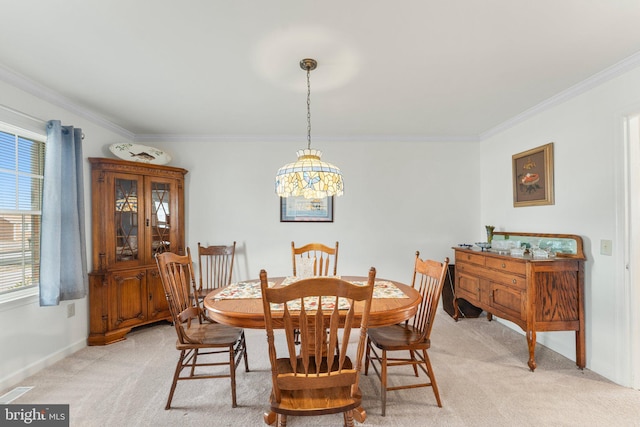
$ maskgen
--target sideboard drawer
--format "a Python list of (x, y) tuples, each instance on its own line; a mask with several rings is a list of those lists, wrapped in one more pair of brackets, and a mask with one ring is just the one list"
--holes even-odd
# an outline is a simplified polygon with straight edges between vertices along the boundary
[(486, 267), (496, 269), (498, 270), (516, 274), (525, 275), (526, 273), (526, 265), (524, 262), (520, 262), (513, 260), (504, 259), (498, 258), (494, 258), (486, 257)]
[(518, 275), (506, 273), (496, 271), (491, 274), (491, 281), (493, 282), (500, 283), (509, 287), (524, 290), (526, 289), (526, 284), (527, 282), (526, 277)]
[(465, 261), (470, 263), (479, 265), (484, 266), (486, 257), (483, 255), (467, 253), (457, 255), (456, 262), (461, 261)]

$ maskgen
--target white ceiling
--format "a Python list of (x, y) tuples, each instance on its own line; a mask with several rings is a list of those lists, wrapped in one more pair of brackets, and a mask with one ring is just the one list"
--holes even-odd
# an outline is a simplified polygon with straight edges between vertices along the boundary
[(640, 0), (320, 0), (187, 0), (117, 0), (101, 1), (61, 0), (0, 0), (3, 17), (0, 26), (0, 78), (101, 121), (105, 120), (135, 139), (234, 138), (291, 138), (306, 141), (306, 76), (297, 63), (304, 57), (314, 57), (320, 65), (311, 74), (312, 138), (442, 139), (478, 139), (553, 98), (640, 63)]

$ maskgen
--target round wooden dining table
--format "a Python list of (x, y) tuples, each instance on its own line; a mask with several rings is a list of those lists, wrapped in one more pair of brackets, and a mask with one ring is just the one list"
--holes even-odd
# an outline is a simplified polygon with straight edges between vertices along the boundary
[[(245, 328), (264, 329), (265, 325), (263, 306), (261, 298), (230, 298), (220, 299), (216, 296), (227, 288), (221, 288), (213, 291), (204, 298), (204, 306), (210, 318), (217, 322), (227, 325)], [(376, 278), (375, 282), (390, 282), (406, 295), (402, 298), (393, 297), (387, 298), (375, 298), (375, 290), (372, 301), (368, 327), (378, 327), (396, 324), (404, 321), (414, 316), (421, 301), (420, 293), (410, 286), (394, 281)], [(368, 278), (363, 276), (339, 276), (343, 280), (355, 282), (367, 282)], [(269, 277), (270, 286), (279, 286), (287, 278), (283, 277)], [(359, 322), (361, 318), (357, 311), (362, 310), (362, 304), (357, 302), (356, 307), (355, 321)], [(275, 328), (282, 328), (283, 326), (278, 317), (274, 314), (273, 320)], [(243, 283), (256, 282), (259, 290), (259, 280), (250, 280)]]

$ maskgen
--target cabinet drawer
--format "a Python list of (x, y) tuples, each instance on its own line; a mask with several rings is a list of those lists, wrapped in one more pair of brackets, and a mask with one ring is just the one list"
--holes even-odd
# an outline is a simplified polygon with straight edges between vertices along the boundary
[(490, 280), (492, 281), (506, 285), (510, 287), (519, 289), (524, 290), (526, 289), (526, 278), (521, 276), (495, 271), (491, 273)]
[(461, 275), (483, 278), (509, 286), (523, 290), (526, 289), (526, 277), (496, 270), (491, 269), (464, 262), (462, 263), (456, 264), (456, 275), (460, 274)]
[(463, 261), (483, 266), (485, 265), (485, 257), (484, 255), (474, 254), (466, 252), (459, 252), (457, 253), (456, 254), (456, 263), (460, 261)]
[(516, 274), (525, 275), (526, 273), (526, 265), (524, 262), (520, 262), (512, 260), (497, 258), (486, 258), (486, 267)]

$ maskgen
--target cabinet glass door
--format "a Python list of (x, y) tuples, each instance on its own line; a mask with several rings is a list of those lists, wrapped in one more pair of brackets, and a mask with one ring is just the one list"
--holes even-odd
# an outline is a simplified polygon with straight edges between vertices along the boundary
[(151, 243), (151, 253), (153, 259), (156, 254), (174, 251), (172, 247), (175, 243), (173, 241), (172, 232), (172, 186), (170, 182), (151, 181), (151, 204), (150, 208), (151, 214)]
[(138, 195), (140, 191), (137, 180), (116, 178), (115, 181), (115, 206), (114, 219), (116, 239), (115, 252), (115, 258), (116, 262), (130, 261), (139, 259), (138, 243), (139, 232), (138, 219)]

